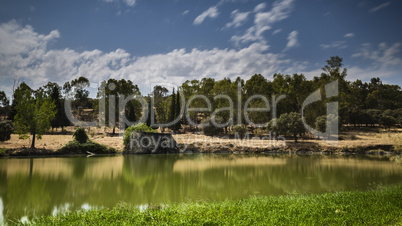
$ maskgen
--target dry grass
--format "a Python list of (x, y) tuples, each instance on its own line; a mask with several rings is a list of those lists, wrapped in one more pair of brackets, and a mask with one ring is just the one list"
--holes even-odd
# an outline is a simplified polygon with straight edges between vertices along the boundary
[[(293, 140), (280, 141), (264, 139), (266, 140), (256, 139), (242, 140), (230, 138), (226, 139), (216, 138), (203, 135), (191, 134), (177, 134), (173, 136), (179, 144), (191, 144), (201, 146), (224, 147), (230, 146), (257, 147), (262, 147), (266, 148), (273, 147), (277, 147), (285, 145), (295, 145)], [(396, 145), (401, 148), (402, 134), (402, 129), (398, 129), (390, 132), (386, 130), (382, 130), (378, 133), (374, 132), (355, 132), (357, 131), (346, 132), (341, 135), (342, 140), (338, 140), (338, 147), (352, 147), (376, 145)], [(57, 150), (72, 140), (73, 140), (72, 133), (75, 129), (74, 127), (66, 128), (68, 135), (58, 134), (52, 134), (44, 135), (41, 140), (36, 140), (36, 148), (40, 148), (52, 150)], [(90, 128), (94, 136), (89, 138), (96, 142), (116, 149), (122, 151), (124, 146), (123, 145), (122, 137), (116, 136), (108, 136), (112, 131), (109, 127), (106, 131), (104, 128)], [(32, 137), (26, 140), (22, 140), (18, 138), (18, 135), (12, 134), (11, 136), (11, 140), (0, 143), (0, 148), (14, 149), (26, 147), (30, 147)], [(330, 144), (322, 140), (316, 139), (299, 139), (299, 145), (310, 145), (331, 146)], [(119, 132), (116, 128), (116, 133)]]
[[(43, 135), (41, 140), (36, 139), (35, 144), (36, 148), (52, 150), (56, 151), (58, 149), (62, 147), (68, 143), (68, 142), (74, 140), (71, 134), (67, 135), (59, 134), (49, 134), (47, 135)], [(112, 137), (101, 134), (99, 135), (95, 135), (94, 137), (90, 137), (90, 139), (96, 142), (116, 149), (122, 151), (123, 149), (123, 142), (121, 137), (116, 136)], [(10, 140), (4, 142), (0, 142), (0, 148), (14, 149), (23, 148), (30, 148), (32, 140), (32, 136), (28, 139), (25, 140), (19, 139), (19, 136), (13, 133)]]

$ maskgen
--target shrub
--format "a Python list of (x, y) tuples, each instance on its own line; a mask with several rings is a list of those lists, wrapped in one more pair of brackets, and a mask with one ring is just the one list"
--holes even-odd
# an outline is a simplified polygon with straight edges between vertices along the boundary
[[(338, 132), (341, 126), (341, 120), (338, 119), (340, 118), (332, 114), (328, 114), (330, 115), (324, 115), (317, 117), (315, 124), (315, 129), (321, 132), (326, 133), (326, 135), (332, 135)], [(338, 130), (335, 128), (338, 127)], [(327, 122), (328, 120), (328, 124)]]
[(241, 137), (243, 137), (248, 131), (245, 125), (241, 124), (237, 125), (235, 125), (232, 130), (232, 134), (234, 135), (238, 134)]
[(81, 127), (77, 129), (73, 135), (73, 138), (80, 143), (86, 143), (89, 138), (88, 137), (86, 133), (84, 128)]
[(305, 132), (305, 129), (301, 119), (301, 115), (300, 114), (295, 112), (290, 112), (292, 113), (285, 113), (280, 116), (280, 117), (276, 119), (276, 124), (275, 128), (273, 125), (274, 125), (272, 120), (268, 123), (267, 128), (269, 131), (276, 132), (278, 136), (279, 135), (292, 136), (297, 143), (297, 135), (298, 135)]
[(68, 154), (87, 154), (87, 152), (90, 152), (96, 154), (110, 154), (118, 152), (113, 148), (108, 147), (104, 145), (99, 144), (90, 140), (87, 135), (84, 128), (78, 128), (73, 135), (74, 139), (74, 140), (69, 142), (64, 146), (56, 151), (59, 153)]
[(123, 143), (126, 148), (127, 146), (128, 145), (129, 145), (131, 135), (135, 132), (157, 132), (157, 131), (153, 129), (149, 126), (148, 126), (144, 123), (139, 123), (135, 125), (133, 125), (131, 126), (126, 129), (123, 136)]
[(90, 133), (91, 138), (93, 138), (95, 135), (95, 131), (91, 130)]
[(104, 145), (99, 144), (88, 139), (85, 143), (82, 143), (76, 140), (71, 141), (61, 148), (56, 151), (59, 153), (70, 154), (74, 153), (75, 154), (87, 154), (87, 152), (90, 152), (96, 154), (112, 154), (117, 152), (114, 148), (110, 148)]
[(0, 156), (5, 156), (7, 151), (8, 150), (4, 148), (0, 148)]
[(220, 124), (224, 123), (222, 118), (217, 116), (217, 117), (212, 118), (210, 117), (207, 118), (202, 121), (202, 124), (206, 124), (205, 125), (201, 127), (201, 128), (205, 135), (210, 136), (216, 135), (222, 133), (223, 131), (223, 127), (215, 126), (213, 122), (212, 123), (212, 119), (214, 119), (215, 123)]
[(380, 118), (380, 122), (384, 127), (389, 129), (397, 123), (397, 121), (394, 117), (386, 115), (384, 115)]
[(13, 130), (13, 125), (12, 121), (8, 121), (9, 120), (5, 121), (1, 121), (0, 124), (0, 140), (1, 142), (6, 141), (11, 139), (11, 134)]

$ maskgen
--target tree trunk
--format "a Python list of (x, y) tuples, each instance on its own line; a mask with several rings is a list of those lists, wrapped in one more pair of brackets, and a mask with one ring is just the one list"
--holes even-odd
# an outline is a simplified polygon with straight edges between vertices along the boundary
[(115, 126), (113, 126), (112, 136), (113, 135), (115, 135)]
[(299, 142), (298, 141), (297, 139), (297, 135), (294, 135), (295, 143)]
[(36, 132), (35, 132), (31, 135), (33, 135), (31, 147), (31, 149), (35, 149), (35, 142)]

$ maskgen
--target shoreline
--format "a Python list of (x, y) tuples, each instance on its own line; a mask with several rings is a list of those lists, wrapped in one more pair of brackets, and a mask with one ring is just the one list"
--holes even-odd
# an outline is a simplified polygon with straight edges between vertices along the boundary
[[(273, 148), (238, 146), (234, 146), (229, 148), (215, 147), (214, 146), (200, 147), (192, 144), (188, 144), (188, 147), (184, 150), (179, 151), (175, 153), (145, 154), (148, 155), (175, 154), (252, 154), (278, 154), (282, 155), (286, 154), (297, 155), (361, 155), (372, 156), (376, 155), (383, 156), (395, 156), (402, 155), (402, 153), (395, 151), (394, 145), (371, 145), (352, 147), (325, 147), (316, 145), (310, 146), (306, 146), (290, 145), (283, 148)], [(56, 151), (49, 149), (37, 149), (33, 152), (28, 148), (17, 148), (15, 149), (8, 149), (1, 153), (0, 154), (0, 159), (4, 158), (39, 157), (79, 157), (102, 156), (129, 155), (144, 155), (142, 154), (126, 154), (122, 152), (113, 153), (97, 154), (90, 153), (86, 154), (78, 153), (59, 153)]]
[[(309, 155), (351, 155), (355, 154), (362, 155), (378, 155), (383, 156), (402, 155), (402, 130), (398, 130), (391, 132), (386, 131), (378, 132), (350, 131), (340, 134), (337, 146), (332, 146), (323, 140), (307, 137), (302, 138), (296, 143), (292, 140), (273, 140), (263, 139), (256, 137), (258, 139), (238, 139), (227, 137), (212, 137), (194, 133), (178, 134), (172, 134), (178, 146), (177, 154), (194, 154), (201, 153), (224, 154), (286, 154)], [(84, 153), (86, 152), (74, 153), (71, 149), (67, 152), (56, 152), (61, 148), (74, 139), (72, 135), (62, 134), (51, 134), (43, 135), (43, 138), (37, 142), (37, 148), (33, 151), (29, 149), (30, 140), (22, 140), (15, 134), (11, 134), (11, 140), (0, 143), (0, 158), (29, 157), (51, 157), (58, 156), (62, 157), (81, 156), (93, 156), (92, 153)], [(116, 155), (123, 154), (124, 148), (122, 137), (116, 136), (108, 136), (104, 134), (97, 134), (90, 137), (92, 141), (116, 150), (116, 153), (95, 154), (94, 156)]]

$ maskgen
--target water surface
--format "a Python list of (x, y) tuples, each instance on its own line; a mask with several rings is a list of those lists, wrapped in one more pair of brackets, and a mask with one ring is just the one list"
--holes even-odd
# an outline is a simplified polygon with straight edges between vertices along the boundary
[(246, 198), (252, 195), (274, 195), (294, 193), (317, 193), (352, 190), (363, 190), (380, 185), (402, 184), (402, 166), (393, 162), (357, 156), (342, 157), (316, 156), (294, 156), (282, 155), (278, 156), (258, 155), (211, 155), (138, 155), (103, 157), (42, 158), (20, 159), (0, 159), (0, 225), (2, 219), (17, 219), (26, 218), (30, 219), (34, 216), (54, 214), (61, 211), (72, 210), (97, 206), (112, 207), (122, 201), (135, 205), (142, 205), (151, 203), (180, 202), (185, 201), (237, 199)]

